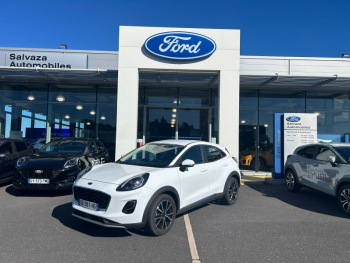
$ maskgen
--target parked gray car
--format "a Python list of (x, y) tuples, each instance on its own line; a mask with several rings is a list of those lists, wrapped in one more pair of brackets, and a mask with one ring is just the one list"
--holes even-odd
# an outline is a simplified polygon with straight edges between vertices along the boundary
[(333, 143), (329, 144), (321, 143), (316, 144), (311, 144), (302, 146), (297, 148), (292, 155), (289, 155), (285, 164), (284, 173), (288, 190), (295, 192), (299, 191), (302, 186), (310, 187), (336, 197), (341, 208), (346, 214), (350, 215), (350, 143)]

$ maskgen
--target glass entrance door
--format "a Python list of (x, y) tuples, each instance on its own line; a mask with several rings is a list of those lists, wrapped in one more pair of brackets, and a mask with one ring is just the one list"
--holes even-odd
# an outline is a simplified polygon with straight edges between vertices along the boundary
[(209, 131), (211, 120), (209, 109), (180, 109), (175, 107), (171, 108), (151, 108), (145, 107), (146, 115), (146, 120), (144, 124), (144, 128), (143, 137), (146, 143), (154, 141), (170, 139), (179, 139), (198, 140), (209, 141), (210, 135)]
[(178, 139), (201, 140), (205, 141), (209, 141), (209, 126), (210, 122), (209, 117), (209, 109), (178, 109)]
[(146, 143), (149, 142), (168, 139), (175, 139), (176, 123), (176, 113), (170, 108), (146, 108), (146, 119), (145, 136)]

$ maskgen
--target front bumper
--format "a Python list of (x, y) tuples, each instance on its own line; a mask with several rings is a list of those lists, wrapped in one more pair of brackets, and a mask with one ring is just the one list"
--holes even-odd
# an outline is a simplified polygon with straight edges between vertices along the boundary
[[(115, 190), (119, 186), (115, 184), (94, 181), (82, 178), (73, 186), (73, 201), (72, 203), (73, 211), (72, 215), (81, 219), (104, 227), (125, 228), (139, 228), (145, 226), (145, 219), (144, 215), (148, 203), (155, 191), (144, 186), (136, 190), (121, 192)], [(86, 188), (86, 189), (103, 193), (110, 196), (110, 199), (107, 207), (98, 211), (91, 210), (80, 206), (78, 201), (74, 193), (74, 187)], [(136, 206), (133, 212), (129, 214), (123, 213), (122, 211), (127, 202), (136, 200)], [(91, 199), (86, 201), (94, 202), (95, 201)], [(95, 203), (99, 203), (96, 200)]]
[[(76, 177), (80, 171), (77, 167), (73, 167), (68, 169), (54, 170), (55, 172), (48, 175), (42, 175), (44, 176), (36, 175), (34, 177), (25, 172), (25, 169), (18, 171), (17, 169), (15, 172), (13, 183), (14, 188), (21, 190), (71, 190), (74, 183)], [(49, 179), (51, 183), (47, 184), (29, 184), (27, 179)]]
[(132, 228), (141, 228), (145, 226), (145, 223), (126, 224), (122, 224), (111, 220), (106, 219), (102, 217), (83, 212), (79, 210), (73, 209), (72, 215), (78, 218), (94, 224), (96, 224), (104, 227), (113, 228), (119, 228), (123, 229)]

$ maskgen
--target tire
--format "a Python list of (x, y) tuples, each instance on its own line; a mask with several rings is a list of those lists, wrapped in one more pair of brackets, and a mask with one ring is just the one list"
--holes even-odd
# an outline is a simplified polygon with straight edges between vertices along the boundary
[(350, 215), (350, 184), (346, 184), (339, 189), (338, 194), (338, 203), (342, 210), (345, 214)]
[[(258, 161), (259, 161), (258, 165), (258, 169), (259, 171), (263, 170), (266, 166), (266, 164), (265, 160), (261, 157), (259, 157)], [(250, 164), (250, 169), (255, 170), (255, 160), (257, 159), (253, 158)]]
[(222, 199), (222, 203), (226, 205), (232, 205), (237, 201), (238, 197), (239, 189), (239, 185), (237, 179), (233, 177), (230, 177), (227, 181), (225, 185), (224, 193), (224, 197)]
[(172, 197), (166, 194), (163, 194), (155, 198), (156, 199), (152, 203), (148, 212), (147, 218), (147, 222), (145, 228), (148, 233), (155, 236), (160, 236), (166, 234), (171, 229), (174, 224), (175, 219), (176, 215), (176, 205)]
[(291, 170), (287, 170), (285, 177), (286, 182), (286, 186), (289, 191), (293, 192), (297, 192), (299, 191), (301, 187), (299, 183), (298, 183), (295, 175), (293, 171)]

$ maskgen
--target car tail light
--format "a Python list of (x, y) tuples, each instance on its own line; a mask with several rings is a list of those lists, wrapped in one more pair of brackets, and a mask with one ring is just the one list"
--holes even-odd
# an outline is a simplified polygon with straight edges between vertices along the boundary
[(238, 163), (238, 159), (236, 157), (232, 157), (235, 162)]

